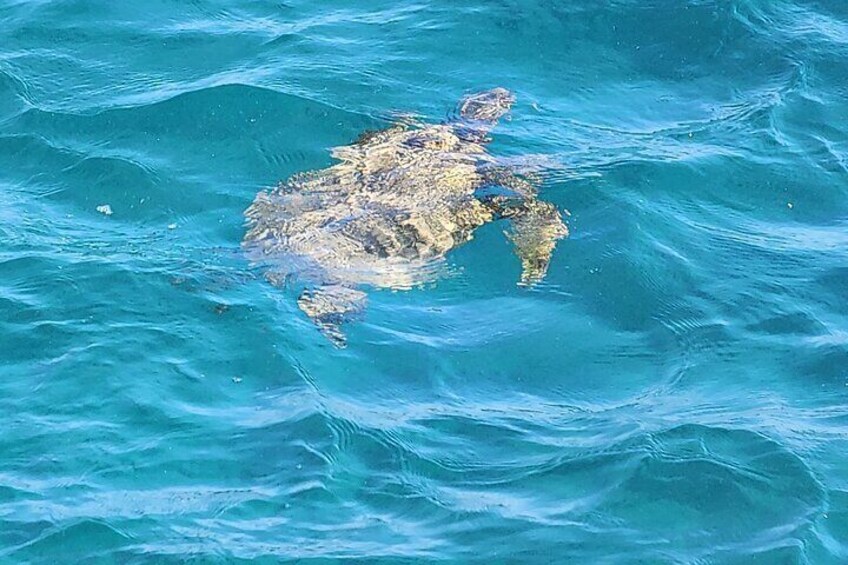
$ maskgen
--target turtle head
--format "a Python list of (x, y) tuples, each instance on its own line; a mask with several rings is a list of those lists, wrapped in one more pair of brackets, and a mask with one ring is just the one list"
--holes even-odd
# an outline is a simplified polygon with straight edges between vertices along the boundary
[(498, 87), (489, 90), (467, 95), (460, 102), (457, 109), (458, 132), (462, 138), (477, 142), (485, 142), (489, 131), (496, 125), (499, 119), (507, 113), (515, 102), (515, 96), (505, 88)]
[(485, 91), (468, 95), (461, 100), (459, 107), (459, 114), (462, 119), (469, 120), (494, 123), (510, 110), (515, 101), (515, 96), (505, 88), (499, 87)]

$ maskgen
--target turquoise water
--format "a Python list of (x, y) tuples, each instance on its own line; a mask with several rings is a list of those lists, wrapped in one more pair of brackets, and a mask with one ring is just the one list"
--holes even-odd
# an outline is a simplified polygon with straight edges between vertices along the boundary
[[(537, 563), (839, 563), (848, 561), (848, 16), (842, 0), (704, 0), (351, 2), (0, 0), (0, 526), (0, 562), (231, 562), (239, 560)], [(245, 210), (257, 192), (292, 174), (331, 165), (330, 150), (406, 111), (438, 123), (464, 93), (494, 86), (509, 87), (518, 97), (510, 119), (495, 130), (491, 153), (510, 158), (528, 154), (552, 164), (541, 194), (571, 216), (544, 283), (531, 289), (516, 286), (521, 267), (496, 223), (450, 255), (451, 277), (410, 292), (373, 292), (364, 320), (348, 326), (348, 348), (335, 349), (297, 309), (295, 295), (271, 286), (241, 252)]]

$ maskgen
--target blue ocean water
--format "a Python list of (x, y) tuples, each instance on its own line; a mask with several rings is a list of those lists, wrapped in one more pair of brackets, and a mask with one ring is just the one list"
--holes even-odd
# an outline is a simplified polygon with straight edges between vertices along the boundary
[[(188, 1), (0, 0), (0, 559), (4, 562), (176, 562), (295, 561), (555, 563), (840, 563), (848, 561), (848, 68), (848, 4), (841, 0), (585, 0), (342, 1), (198, 0)], [(511, 118), (494, 130), (491, 153), (507, 158), (530, 156), (553, 164), (540, 193), (569, 215), (570, 237), (559, 243), (546, 280), (532, 289), (516, 286), (521, 267), (496, 222), (449, 255), (452, 276), (411, 292), (373, 292), (364, 319), (348, 326), (349, 347), (335, 349), (296, 307), (296, 296), (270, 285), (243, 254), (244, 211), (258, 192), (295, 173), (331, 165), (330, 150), (407, 112), (438, 123), (465, 93), (498, 85), (517, 95)]]

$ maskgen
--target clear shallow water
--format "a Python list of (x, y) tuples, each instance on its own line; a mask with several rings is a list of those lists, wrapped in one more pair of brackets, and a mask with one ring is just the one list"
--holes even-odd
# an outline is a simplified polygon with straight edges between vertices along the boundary
[[(121, 2), (0, 1), (0, 559), (11, 562), (281, 559), (395, 561), (738, 563), (838, 563), (848, 560), (848, 175), (848, 10), (843, 2), (799, 0), (555, 2), (551, 1), (387, 2)], [(519, 96), (511, 121), (499, 126), (491, 150), (501, 156), (539, 155), (563, 166), (542, 187), (543, 197), (570, 211), (571, 237), (559, 244), (546, 283), (531, 290), (516, 287), (520, 268), (497, 223), (450, 256), (454, 275), (426, 289), (372, 293), (366, 320), (348, 328), (349, 348), (334, 350), (295, 307), (295, 297), (268, 285), (240, 254), (244, 210), (258, 191), (293, 173), (330, 165), (328, 150), (407, 111), (437, 122), (468, 90), (505, 85)]]

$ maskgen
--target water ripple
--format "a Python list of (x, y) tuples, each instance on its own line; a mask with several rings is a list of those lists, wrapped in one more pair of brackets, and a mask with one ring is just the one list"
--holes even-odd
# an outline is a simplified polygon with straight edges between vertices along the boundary
[[(848, 443), (848, 338), (846, 57), (848, 9), (834, 0), (563, 3), (548, 0), (453, 3), (304, 1), (103, 3), (0, 0), (0, 365), (0, 454), (0, 559), (11, 561), (202, 562), (309, 560), (516, 562), (843, 562), (848, 560)], [(571, 236), (557, 251), (544, 286), (516, 288), (519, 266), (498, 226), (489, 226), (448, 257), (450, 277), (409, 292), (376, 292), (346, 351), (330, 349), (281, 291), (267, 284), (238, 247), (244, 233), (242, 212), (258, 192), (295, 173), (329, 166), (330, 148), (348, 144), (363, 131), (410, 119), (439, 123), (463, 93), (497, 85), (517, 92), (512, 118), (492, 132), (491, 154), (540, 181), (542, 197), (569, 213)]]

